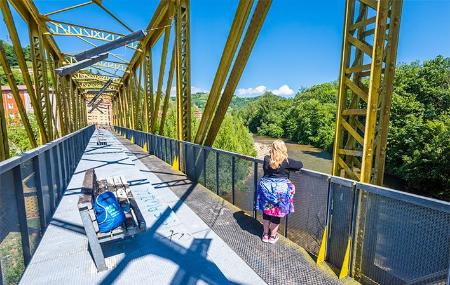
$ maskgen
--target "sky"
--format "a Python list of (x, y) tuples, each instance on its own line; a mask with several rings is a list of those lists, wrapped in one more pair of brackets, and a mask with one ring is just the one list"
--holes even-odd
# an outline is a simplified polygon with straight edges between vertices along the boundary
[[(344, 0), (311, 1), (287, 0), (274, 0), (235, 93), (243, 97), (256, 96), (268, 91), (287, 97), (293, 96), (299, 89), (320, 83), (337, 80), (339, 72), (345, 4)], [(191, 0), (191, 70), (192, 92), (208, 91), (212, 84), (237, 6), (239, 0)], [(406, 63), (417, 60), (421, 61), (433, 58), (438, 55), (450, 56), (450, 0), (404, 0), (397, 58), (399, 63)], [(134, 30), (145, 29), (159, 0), (136, 0), (132, 1), (114, 0), (104, 0), (103, 4)], [(99, 8), (94, 5), (89, 5), (75, 10), (54, 15), (53, 19), (102, 28), (126, 34), (128, 31), (118, 24)], [(83, 0), (34, 0), (35, 4), (42, 14), (86, 1)], [(91, 46), (79, 40), (65, 37), (57, 37), (56, 41), (65, 53), (77, 53)], [(23, 47), (28, 44), (28, 35), (26, 26), (20, 17), (14, 12), (14, 16)], [(153, 50), (153, 73), (158, 74), (162, 41), (162, 37)], [(131, 57), (132, 50), (122, 48), (113, 52), (118, 56), (126, 59)], [(0, 24), (0, 39), (10, 41), (3, 20)], [(170, 41), (170, 48), (173, 43), (173, 35)], [(157, 78), (153, 78), (156, 89)], [(165, 72), (167, 78), (168, 63)], [(92, 41), (96, 44), (101, 42)]]

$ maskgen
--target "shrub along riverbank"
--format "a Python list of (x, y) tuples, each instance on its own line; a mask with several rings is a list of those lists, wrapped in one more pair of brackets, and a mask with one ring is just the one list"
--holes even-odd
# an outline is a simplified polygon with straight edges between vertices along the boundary
[[(406, 181), (411, 191), (443, 199), (450, 200), (450, 59), (439, 56), (434, 59), (422, 63), (416, 62), (399, 65), (396, 70), (392, 100), (391, 118), (389, 130), (386, 166), (386, 172)], [(267, 93), (239, 110), (238, 113), (251, 132), (261, 135), (287, 138), (300, 144), (309, 144), (331, 151), (332, 147), (335, 128), (336, 106), (338, 87), (336, 81), (317, 85), (301, 90), (294, 98), (290, 99), (283, 98)]]

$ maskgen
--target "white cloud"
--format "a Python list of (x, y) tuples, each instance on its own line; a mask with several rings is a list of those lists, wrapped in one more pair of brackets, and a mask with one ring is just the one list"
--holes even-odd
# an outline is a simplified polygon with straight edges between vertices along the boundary
[(243, 88), (237, 89), (236, 94), (237, 96), (244, 97), (252, 97), (259, 96), (263, 94), (267, 91), (267, 87), (261, 85), (254, 88)]
[(254, 88), (241, 88), (236, 90), (236, 95), (240, 97), (254, 97), (262, 95), (266, 92), (271, 92), (276, 95), (284, 97), (290, 97), (294, 95), (295, 94), (294, 90), (289, 87), (289, 86), (285, 84), (276, 89), (269, 89), (266, 87), (262, 85), (258, 86)]
[(288, 86), (289, 85), (285, 85), (287, 84), (281, 86), (277, 89), (271, 90), (273, 94), (280, 96), (286, 97), (290, 97), (294, 95), (295, 91)]
[[(191, 86), (191, 94), (200, 93), (207, 93), (210, 91), (208, 90), (194, 86)], [(171, 97), (175, 97), (176, 95), (176, 86), (172, 86), (171, 89)]]

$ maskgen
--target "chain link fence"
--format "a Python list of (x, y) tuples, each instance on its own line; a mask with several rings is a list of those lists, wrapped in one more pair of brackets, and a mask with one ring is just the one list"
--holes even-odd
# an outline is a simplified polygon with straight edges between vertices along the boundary
[[(281, 231), (292, 241), (304, 248), (311, 254), (317, 256), (321, 245), (324, 229), (328, 229), (327, 234), (326, 261), (334, 267), (341, 269), (347, 248), (350, 248), (350, 272), (353, 277), (365, 284), (445, 284), (449, 279), (450, 223), (450, 203), (422, 197), (377, 186), (359, 183), (355, 181), (304, 169), (299, 172), (291, 174), (290, 179), (296, 185), (295, 204), (295, 212), (282, 220)], [(133, 139), (141, 146), (146, 145), (150, 153), (171, 164), (176, 160), (180, 168), (190, 179), (199, 183), (241, 209), (250, 216), (261, 219), (254, 209), (257, 179), (262, 176), (262, 161), (251, 157), (141, 132), (115, 126), (117, 132), (129, 139)]]
[(17, 284), (26, 266), (30, 261), (51, 218), (63, 194), (95, 128), (94, 126), (90, 126), (23, 154), (4, 161), (0, 162), (0, 252), (1, 284)]

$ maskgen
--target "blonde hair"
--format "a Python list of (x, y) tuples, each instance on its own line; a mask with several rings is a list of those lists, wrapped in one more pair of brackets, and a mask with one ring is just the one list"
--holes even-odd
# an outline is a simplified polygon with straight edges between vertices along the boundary
[(282, 140), (278, 139), (274, 141), (273, 142), (269, 151), (270, 159), (269, 164), (272, 169), (277, 169), (282, 163), (284, 161), (288, 159), (287, 149), (285, 144)]

